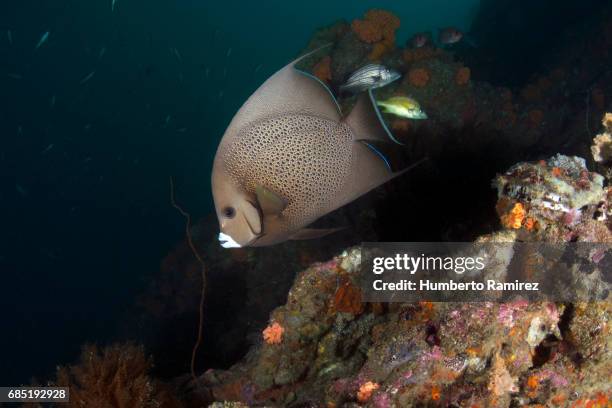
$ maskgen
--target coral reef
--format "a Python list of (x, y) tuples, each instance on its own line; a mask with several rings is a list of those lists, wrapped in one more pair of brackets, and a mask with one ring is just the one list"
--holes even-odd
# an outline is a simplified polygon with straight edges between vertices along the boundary
[(70, 402), (65, 406), (74, 407), (106, 407), (129, 408), (165, 407), (170, 408), (184, 406), (175, 396), (175, 391), (168, 386), (152, 378), (149, 373), (153, 366), (151, 359), (146, 357), (142, 347), (129, 344), (115, 344), (100, 350), (94, 345), (87, 345), (83, 347), (79, 364), (58, 368), (56, 378), (49, 386), (70, 387)]
[[(513, 89), (494, 86), (482, 81), (483, 69), (470, 66), (470, 59), (463, 59), (463, 49), (453, 52), (433, 46), (396, 48), (394, 32), (399, 25), (399, 19), (391, 14), (380, 10), (371, 10), (362, 18), (349, 23), (341, 21), (316, 33), (307, 48), (312, 49), (331, 42), (333, 46), (326, 51), (331, 58), (329, 74), (323, 64), (313, 67), (321, 61), (321, 57), (307, 64), (311, 70), (326, 78), (333, 88), (339, 86), (355, 70), (373, 60), (395, 69), (404, 74), (404, 79), (376, 92), (377, 98), (382, 100), (392, 96), (408, 96), (418, 100), (429, 118), (426, 122), (417, 123), (408, 131), (398, 131), (402, 143), (414, 135), (435, 136), (440, 147), (450, 142), (444, 135), (451, 137), (457, 130), (472, 126), (477, 129), (471, 144), (481, 146), (486, 135), (507, 145), (509, 150), (522, 150), (536, 146), (550, 148), (564, 140), (580, 141), (576, 135), (586, 132), (591, 133), (590, 126), (603, 112), (610, 99), (606, 97), (610, 90), (606, 82), (612, 70), (597, 70), (598, 65), (587, 62), (601, 60), (601, 53), (605, 48), (609, 21), (593, 27), (592, 38), (599, 38), (596, 46), (576, 45), (569, 41), (560, 54), (564, 56), (563, 60), (553, 60), (548, 69), (534, 76), (526, 83)], [(578, 70), (571, 66), (574, 60), (584, 61)], [(577, 118), (568, 127), (565, 119), (569, 117)], [(590, 58), (581, 57), (586, 47)], [(582, 146), (573, 150), (584, 150)], [(585, 82), (591, 85), (585, 88)]]
[(597, 135), (593, 140), (593, 144), (591, 147), (591, 151), (595, 162), (600, 163), (604, 170), (605, 174), (608, 179), (612, 179), (612, 114), (608, 113), (604, 116), (603, 122), (604, 132)]
[(284, 328), (278, 323), (274, 322), (264, 329), (263, 334), (262, 332), (264, 341), (268, 344), (278, 344), (282, 342), (282, 337), (284, 332)]
[(370, 53), (368, 57), (371, 60), (379, 60), (385, 53), (394, 49), (395, 45), (395, 32), (400, 26), (400, 21), (398, 17), (389, 12), (384, 10), (374, 9), (367, 11), (363, 19), (355, 19), (351, 25), (352, 30), (361, 41), (372, 45)]
[(331, 56), (325, 56), (313, 67), (313, 72), (316, 77), (322, 81), (326, 82), (330, 82), (332, 78), (331, 69)]
[(352, 22), (352, 29), (362, 41), (370, 44), (381, 41), (393, 44), (395, 41), (395, 32), (400, 26), (400, 21), (398, 17), (389, 12), (384, 10), (373, 9), (366, 12), (363, 20), (357, 19)]
[[(360, 250), (354, 247), (328, 262), (315, 264), (298, 275), (286, 304), (273, 312), (271, 319), (287, 328), (282, 342), (265, 342), (252, 350), (248, 359), (229, 370), (208, 372), (199, 379), (217, 400), (241, 401), (250, 404), (350, 406), (355, 403), (376, 407), (409, 406), (457, 406), (476, 407), (544, 406), (606, 406), (611, 397), (607, 374), (612, 368), (611, 330), (612, 302), (576, 303), (530, 302), (519, 300), (503, 303), (434, 303), (423, 301), (418, 303), (364, 304), (359, 302)], [(517, 164), (494, 181), (499, 193), (498, 209), (502, 225), (509, 229), (478, 238), (478, 242), (513, 242), (520, 239), (516, 231), (531, 234), (531, 240), (555, 241), (568, 239), (565, 228), (578, 234), (579, 240), (612, 243), (611, 226), (591, 217), (606, 195), (600, 176), (587, 170), (583, 159), (557, 155), (543, 162)], [(564, 214), (578, 208), (589, 216), (567, 223)]]
[(585, 160), (578, 157), (569, 157), (558, 154), (548, 160), (531, 163), (520, 163), (512, 167), (504, 174), (498, 176), (495, 182), (497, 187), (499, 199), (496, 208), (501, 218), (502, 225), (508, 228), (525, 230), (532, 233), (540, 240), (550, 242), (567, 242), (571, 241), (596, 242), (612, 242), (609, 219), (609, 188), (604, 188), (604, 177), (587, 169)]
[(430, 75), (428, 71), (424, 68), (413, 68), (408, 73), (408, 81), (410, 85), (418, 88), (425, 87), (428, 83), (430, 79)]
[(468, 303), (367, 304), (362, 311), (339, 312), (332, 307), (339, 289), (338, 277), (354, 280), (358, 273), (359, 251), (354, 248), (326, 263), (314, 265), (300, 274), (290, 292), (287, 304), (275, 310), (271, 316), (287, 328), (286, 340), (279, 344), (263, 344), (251, 350), (250, 357), (228, 371), (211, 371), (202, 376), (201, 380), (217, 400), (240, 401), (248, 405), (317, 406), (351, 406), (355, 403), (376, 407), (431, 405), (479, 407), (536, 406), (588, 406), (611, 397), (606, 373), (612, 368), (609, 319), (612, 315), (612, 302), (559, 305), (550, 302)]
[[(612, 337), (609, 271), (612, 260), (607, 252), (587, 254), (592, 267), (587, 279), (583, 272), (584, 260), (575, 259), (566, 272), (589, 288), (599, 285), (598, 302), (513, 301), (469, 303), (363, 303), (360, 285), (360, 248), (351, 248), (329, 261), (313, 264), (297, 276), (284, 305), (274, 310), (264, 334), (265, 341), (253, 347), (247, 358), (228, 370), (210, 370), (197, 381), (217, 401), (239, 401), (248, 405), (315, 406), (369, 406), (376, 407), (411, 406), (498, 407), (522, 406), (608, 407), (612, 393), (608, 379), (612, 366)], [(610, 187), (604, 186), (604, 177), (588, 170), (585, 159), (558, 154), (546, 160), (518, 163), (493, 180), (498, 192), (497, 210), (502, 230), (478, 237), (477, 242), (584, 242), (612, 244), (612, 226), (609, 212)], [(501, 279), (507, 274), (511, 258), (503, 259), (494, 273)], [(526, 262), (520, 267), (528, 273), (532, 265)]]

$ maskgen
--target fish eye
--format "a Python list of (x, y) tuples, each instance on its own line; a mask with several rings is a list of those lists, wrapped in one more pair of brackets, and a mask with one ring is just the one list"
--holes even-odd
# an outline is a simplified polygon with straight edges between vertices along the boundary
[(235, 217), (236, 212), (234, 207), (226, 207), (223, 209), (223, 213), (224, 217), (230, 219)]

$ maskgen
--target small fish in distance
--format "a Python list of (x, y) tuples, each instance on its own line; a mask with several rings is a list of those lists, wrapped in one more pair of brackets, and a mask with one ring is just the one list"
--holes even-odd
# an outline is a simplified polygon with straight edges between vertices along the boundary
[(54, 148), (54, 144), (53, 143), (49, 144), (42, 152), (41, 150), (41, 154), (45, 154), (52, 150)]
[(94, 71), (93, 71), (87, 75), (83, 78), (81, 79), (80, 83), (81, 85), (86, 83), (87, 82), (92, 79), (96, 72)]
[(454, 27), (447, 27), (439, 30), (438, 38), (440, 43), (444, 45), (450, 45), (455, 44), (461, 41), (464, 36), (463, 32)]
[(45, 32), (41, 37), (35, 48), (35, 49), (39, 49), (43, 44), (47, 42), (50, 35), (50, 32)]
[(427, 33), (417, 33), (410, 39), (409, 44), (410, 45), (414, 48), (421, 48), (425, 46), (430, 44), (430, 35)]

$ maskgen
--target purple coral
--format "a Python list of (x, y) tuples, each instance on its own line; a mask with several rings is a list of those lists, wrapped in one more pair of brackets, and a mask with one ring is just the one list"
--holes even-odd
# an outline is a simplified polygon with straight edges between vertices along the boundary
[(528, 306), (528, 302), (524, 300), (519, 300), (514, 302), (506, 303), (500, 305), (498, 313), (498, 321), (502, 324), (507, 327), (513, 327), (519, 312), (523, 310)]

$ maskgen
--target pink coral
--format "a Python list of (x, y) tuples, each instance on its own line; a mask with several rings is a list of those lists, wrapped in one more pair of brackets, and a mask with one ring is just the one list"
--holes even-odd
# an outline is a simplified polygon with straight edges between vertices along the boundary
[(498, 321), (507, 327), (513, 327), (518, 314), (522, 311), (528, 306), (528, 302), (523, 300), (519, 300), (514, 302), (506, 303), (500, 305), (498, 313)]
[(279, 323), (275, 322), (265, 328), (263, 332), (263, 337), (265, 342), (269, 344), (278, 344), (282, 342), (283, 332), (284, 334), (284, 329)]

